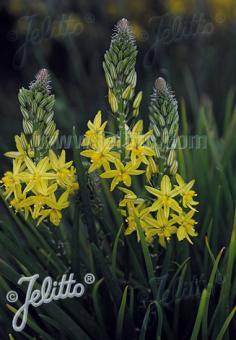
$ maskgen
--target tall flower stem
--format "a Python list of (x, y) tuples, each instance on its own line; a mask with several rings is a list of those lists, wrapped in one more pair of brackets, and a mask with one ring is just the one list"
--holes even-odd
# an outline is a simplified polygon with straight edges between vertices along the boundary
[(176, 159), (176, 154), (175, 150), (177, 145), (179, 122), (178, 107), (174, 95), (168, 86), (163, 78), (159, 77), (155, 83), (154, 91), (152, 95), (149, 109), (150, 111), (150, 127), (153, 131), (153, 135), (152, 139), (158, 161), (159, 167), (159, 171), (160, 175), (168, 174), (171, 175), (176, 175), (178, 168), (178, 163)]
[[(130, 25), (126, 19), (122, 19), (116, 25), (109, 50), (105, 52), (103, 66), (105, 72), (105, 76), (108, 87), (108, 99), (109, 103), (118, 123), (120, 142), (120, 147), (121, 159), (124, 160), (125, 156), (126, 134), (126, 123), (130, 107), (130, 103), (133, 98), (136, 85), (137, 75), (135, 69), (137, 51)], [(137, 113), (138, 106), (134, 106)]]

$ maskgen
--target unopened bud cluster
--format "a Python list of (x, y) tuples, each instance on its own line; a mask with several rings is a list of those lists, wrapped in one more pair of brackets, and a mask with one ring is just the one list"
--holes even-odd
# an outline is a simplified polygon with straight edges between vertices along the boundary
[(161, 172), (165, 173), (169, 173), (171, 175), (176, 175), (178, 168), (178, 163), (176, 159), (176, 154), (175, 150), (177, 142), (178, 135), (179, 119), (177, 102), (173, 94), (167, 85), (165, 80), (161, 77), (156, 80), (153, 94), (151, 98), (151, 101), (149, 109), (150, 111), (150, 127), (153, 131), (153, 135), (152, 139), (154, 143), (156, 154), (159, 159), (161, 164), (160, 168)]
[(19, 92), (18, 97), (20, 104), (20, 109), (23, 116), (23, 130), (29, 141), (30, 146), (34, 152), (36, 159), (41, 159), (56, 142), (58, 138), (59, 132), (54, 121), (53, 122), (54, 112), (53, 110), (55, 102), (55, 96), (50, 94), (49, 76), (47, 70), (43, 69), (38, 72), (38, 73), (34, 82), (33, 81), (28, 89), (22, 88)]
[[(113, 113), (127, 111), (126, 104), (133, 99), (137, 80), (137, 74), (135, 69), (137, 50), (131, 30), (128, 21), (125, 19), (121, 19), (115, 27), (115, 32), (113, 36), (109, 50), (105, 52), (103, 66), (105, 73), (105, 77), (108, 87), (108, 99)], [(138, 109), (141, 101), (142, 93), (140, 92), (133, 105), (134, 115), (138, 116)]]

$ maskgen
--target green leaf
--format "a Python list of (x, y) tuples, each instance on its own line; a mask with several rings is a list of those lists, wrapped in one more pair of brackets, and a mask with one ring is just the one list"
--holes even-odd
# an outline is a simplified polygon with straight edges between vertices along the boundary
[(128, 286), (126, 286), (124, 290), (124, 291), (121, 302), (120, 307), (118, 313), (116, 329), (116, 338), (117, 340), (121, 340), (123, 339), (122, 334), (123, 334), (123, 330), (125, 314), (127, 296)]
[(198, 310), (194, 326), (192, 334), (190, 340), (197, 340), (198, 338), (199, 333), (202, 321), (204, 315), (204, 311), (207, 297), (207, 289), (204, 289), (202, 293)]
[(217, 340), (222, 340), (228, 328), (230, 323), (234, 316), (236, 312), (236, 308), (235, 306), (225, 321), (216, 339)]
[(146, 333), (148, 328), (150, 312), (153, 305), (156, 307), (157, 313), (157, 322), (156, 335), (155, 339), (159, 340), (160, 339), (161, 339), (163, 323), (163, 314), (162, 309), (160, 305), (157, 301), (153, 301), (148, 305), (143, 321), (140, 333), (139, 340), (145, 340), (146, 338)]
[(73, 152), (75, 164), (77, 170), (78, 180), (80, 186), (80, 190), (83, 208), (84, 214), (84, 218), (86, 219), (88, 230), (88, 232), (90, 240), (96, 244), (98, 243), (97, 236), (97, 234), (95, 224), (95, 220), (90, 203), (89, 193), (88, 191), (87, 184), (87, 180), (84, 168), (80, 154), (80, 146), (78, 149), (77, 145), (79, 140), (76, 134), (75, 127), (73, 129)]
[(118, 245), (120, 238), (120, 236), (123, 230), (123, 225), (121, 225), (116, 235), (115, 242), (114, 240), (114, 245), (112, 251), (112, 269), (113, 275), (117, 276), (116, 275), (116, 269), (117, 255)]
[(153, 268), (153, 266), (151, 258), (149, 251), (144, 234), (144, 233), (140, 224), (140, 222), (138, 218), (137, 217), (135, 221), (136, 221), (138, 232), (140, 239), (142, 249), (145, 263), (148, 277), (149, 282), (151, 285), (152, 291), (154, 298), (155, 299), (157, 295), (157, 288), (154, 280), (153, 279), (155, 276)]
[(214, 264), (210, 277), (207, 287), (207, 294), (205, 304), (205, 308), (204, 312), (203, 321), (202, 335), (204, 339), (207, 339), (208, 337), (208, 312), (210, 299), (214, 283), (215, 278), (218, 268), (219, 262), (223, 253), (224, 249), (225, 248), (222, 248), (217, 257)]

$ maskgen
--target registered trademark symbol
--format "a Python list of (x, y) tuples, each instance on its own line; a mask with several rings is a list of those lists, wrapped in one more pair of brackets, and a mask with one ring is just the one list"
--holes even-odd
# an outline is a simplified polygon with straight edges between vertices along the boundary
[(95, 277), (92, 273), (88, 273), (84, 276), (84, 280), (86, 284), (90, 284), (89, 285), (94, 283), (95, 281)]

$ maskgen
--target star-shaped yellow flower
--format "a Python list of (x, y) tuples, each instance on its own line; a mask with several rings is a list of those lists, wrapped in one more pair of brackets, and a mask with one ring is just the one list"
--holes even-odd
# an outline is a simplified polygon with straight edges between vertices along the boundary
[(60, 186), (65, 189), (70, 189), (68, 190), (72, 193), (78, 190), (79, 186), (78, 182), (76, 180), (76, 173), (75, 169), (72, 165), (74, 161), (66, 162), (66, 157), (65, 150), (62, 150), (61, 154), (58, 158), (56, 155), (51, 149), (49, 152), (49, 158), (51, 165), (52, 169), (56, 172), (55, 175), (56, 180), (59, 186)]
[(123, 198), (119, 203), (120, 208), (121, 207), (130, 206), (128, 205), (133, 205), (135, 202), (136, 204), (140, 203), (140, 204), (144, 202), (145, 201), (141, 198), (138, 198), (136, 194), (132, 191), (126, 188), (119, 187), (119, 190), (123, 192), (125, 194)]
[(14, 208), (16, 212), (20, 211), (24, 211), (25, 213), (25, 217), (27, 220), (30, 211), (30, 207), (23, 207), (25, 199), (26, 199), (26, 193), (22, 192), (22, 188), (21, 184), (17, 184), (14, 191), (14, 198), (10, 201), (10, 205), (9, 206)]
[(98, 111), (98, 112), (95, 117), (93, 122), (92, 122), (89, 120), (87, 125), (89, 129), (89, 130), (86, 131), (85, 136), (82, 142), (82, 146), (91, 146), (97, 143), (97, 137), (103, 135), (105, 127), (106, 127), (107, 123), (107, 121), (105, 121), (102, 125), (102, 118), (101, 111)]
[(171, 237), (172, 234), (176, 233), (177, 228), (173, 225), (175, 224), (175, 220), (172, 219), (170, 220), (165, 216), (164, 211), (165, 210), (161, 209), (157, 212), (156, 220), (152, 217), (147, 217), (146, 221), (149, 223), (150, 227), (145, 229), (145, 233), (148, 240), (152, 241), (153, 237), (153, 236), (158, 235), (159, 239), (159, 243), (164, 247), (166, 247), (166, 240), (169, 241)]
[(20, 184), (20, 176), (22, 172), (22, 171), (25, 167), (26, 166), (22, 165), (22, 160), (20, 159), (14, 159), (13, 162), (13, 171), (7, 171), (4, 175), (1, 181), (1, 183), (3, 183), (5, 190), (4, 195), (6, 196), (6, 200), (7, 199), (15, 192), (16, 186)]
[(133, 205), (128, 205), (127, 208), (127, 212), (123, 215), (126, 217), (126, 221), (128, 226), (125, 231), (125, 235), (129, 235), (135, 231), (137, 232), (137, 236), (139, 242), (140, 238), (138, 231), (137, 224), (137, 220), (139, 221), (140, 225), (141, 228), (145, 230), (149, 225), (147, 221), (148, 217), (150, 217), (150, 209), (146, 206), (144, 200), (143, 202)]
[(151, 134), (152, 136), (152, 131), (148, 131), (147, 133), (143, 135), (141, 134), (143, 129), (143, 121), (139, 120), (135, 125), (132, 130), (130, 134), (130, 141), (128, 145), (126, 146), (126, 150), (131, 152), (131, 161), (134, 162), (138, 159), (141, 162), (148, 165), (147, 155), (148, 156), (154, 156), (155, 154), (154, 150), (153, 150), (149, 147), (143, 144), (150, 138)]
[(29, 144), (28, 144), (24, 134), (22, 132), (20, 136), (16, 135), (15, 138), (15, 140), (17, 151), (10, 151), (5, 153), (4, 155), (7, 157), (24, 161), (26, 157), (33, 157), (34, 155), (34, 153)]
[(69, 197), (69, 192), (65, 191), (60, 197), (57, 201), (55, 194), (53, 194), (49, 197), (45, 198), (45, 203), (49, 208), (50, 209), (45, 209), (40, 212), (41, 217), (39, 219), (37, 224), (39, 225), (42, 221), (48, 217), (49, 217), (50, 221), (55, 225), (58, 226), (61, 220), (62, 216), (61, 211), (69, 206), (68, 195)]
[(175, 187), (183, 188), (182, 189), (181, 193), (183, 206), (185, 208), (189, 208), (194, 211), (198, 211), (192, 206), (195, 206), (199, 204), (198, 202), (194, 200), (194, 197), (198, 196), (194, 190), (191, 190), (193, 186), (195, 181), (193, 180), (186, 184), (183, 179), (179, 174), (176, 174), (176, 180), (178, 184), (179, 185)]
[(186, 238), (187, 239), (189, 243), (193, 244), (193, 243), (189, 236), (190, 236), (194, 237), (198, 235), (194, 228), (194, 225), (198, 223), (193, 219), (193, 216), (195, 212), (195, 211), (192, 210), (187, 213), (188, 214), (182, 213), (178, 214), (180, 215), (172, 214), (171, 215), (173, 219), (179, 226), (177, 232), (177, 236), (179, 241), (181, 241)]
[(109, 170), (100, 175), (102, 179), (103, 178), (113, 178), (110, 189), (112, 192), (120, 182), (123, 182), (127, 187), (131, 186), (131, 176), (135, 175), (139, 175), (145, 172), (142, 170), (137, 170), (140, 164), (140, 162), (136, 162), (134, 163), (130, 162), (125, 165), (118, 159), (115, 159), (114, 163), (117, 169), (113, 170)]
[(89, 173), (90, 173), (102, 167), (106, 170), (110, 170), (110, 166), (109, 164), (110, 162), (114, 162), (117, 157), (120, 155), (116, 152), (112, 151), (113, 145), (114, 140), (110, 138), (104, 138), (104, 136), (98, 136), (98, 142), (95, 148), (88, 149), (81, 152), (81, 155), (86, 157), (91, 158), (91, 163), (92, 163), (89, 169)]
[(165, 217), (168, 218), (170, 210), (171, 209), (175, 210), (173, 211), (181, 212), (182, 210), (178, 203), (174, 198), (176, 196), (182, 192), (182, 187), (180, 187), (172, 189), (172, 187), (170, 179), (167, 175), (164, 175), (161, 181), (160, 190), (156, 189), (152, 187), (148, 186), (145, 187), (147, 191), (148, 191), (152, 194), (157, 197), (157, 201), (153, 203), (153, 204), (150, 209), (153, 211), (156, 211), (163, 207)]
[(24, 190), (26, 193), (31, 190), (37, 193), (43, 193), (47, 190), (48, 184), (48, 180), (53, 179), (55, 179), (55, 174), (48, 172), (50, 168), (49, 159), (48, 157), (45, 157), (36, 164), (34, 164), (34, 163), (30, 158), (26, 157), (25, 159), (25, 163), (27, 167), (27, 170), (26, 170), (20, 174), (20, 179), (26, 182), (27, 184)]

